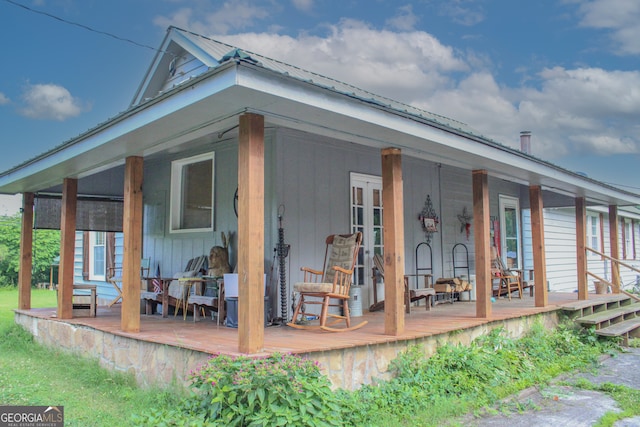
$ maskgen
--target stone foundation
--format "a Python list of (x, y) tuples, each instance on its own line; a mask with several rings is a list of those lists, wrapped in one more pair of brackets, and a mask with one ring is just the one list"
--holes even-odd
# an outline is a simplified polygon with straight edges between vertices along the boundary
[[(211, 355), (207, 353), (115, 335), (85, 326), (43, 319), (16, 312), (15, 321), (31, 333), (37, 341), (46, 346), (58, 348), (98, 360), (101, 366), (114, 371), (127, 372), (134, 376), (139, 384), (144, 387), (152, 385), (166, 387), (172, 384), (187, 384), (189, 373), (207, 361)], [(447, 343), (468, 345), (476, 338), (502, 326), (510, 337), (516, 338), (526, 334), (537, 320), (550, 329), (556, 328), (559, 320), (557, 310), (545, 313), (492, 322), (479, 326), (420, 338), (327, 351), (309, 353), (305, 356), (320, 363), (324, 372), (335, 387), (354, 389), (379, 379), (389, 379), (388, 367), (390, 362), (409, 346), (418, 345), (422, 347), (426, 356), (432, 356), (438, 347)]]

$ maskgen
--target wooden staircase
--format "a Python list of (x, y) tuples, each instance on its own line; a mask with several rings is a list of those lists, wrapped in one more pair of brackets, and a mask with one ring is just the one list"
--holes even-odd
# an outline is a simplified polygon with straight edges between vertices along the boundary
[(603, 336), (622, 336), (626, 346), (630, 337), (640, 337), (640, 302), (635, 300), (624, 294), (612, 294), (606, 296), (577, 302), (563, 308), (575, 322), (585, 327), (595, 326), (596, 334)]

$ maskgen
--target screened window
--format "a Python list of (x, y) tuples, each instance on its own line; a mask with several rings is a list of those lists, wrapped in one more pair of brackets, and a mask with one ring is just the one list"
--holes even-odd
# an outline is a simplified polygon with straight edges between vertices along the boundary
[(213, 209), (214, 169), (214, 152), (179, 160), (172, 162), (171, 175), (171, 232), (190, 231), (211, 231), (213, 227)]

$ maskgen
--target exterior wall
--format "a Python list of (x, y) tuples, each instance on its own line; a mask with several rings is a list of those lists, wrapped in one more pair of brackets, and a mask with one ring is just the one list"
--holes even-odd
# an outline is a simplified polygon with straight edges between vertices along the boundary
[[(101, 366), (111, 370), (125, 372), (133, 375), (140, 386), (152, 386), (168, 387), (176, 383), (187, 386), (189, 373), (204, 363), (211, 356), (207, 353), (160, 344), (142, 341), (66, 322), (39, 318), (16, 312), (15, 321), (29, 331), (39, 343), (98, 360)], [(300, 354), (320, 362), (324, 374), (328, 376), (333, 386), (353, 390), (364, 384), (370, 384), (377, 378), (386, 379), (390, 376), (388, 370), (389, 363), (409, 346), (416, 345), (422, 346), (427, 357), (433, 355), (438, 348), (448, 343), (468, 345), (476, 338), (502, 326), (512, 338), (522, 337), (538, 321), (551, 330), (559, 323), (557, 310), (540, 314), (492, 322), (470, 328), (424, 337), (380, 344), (358, 346), (330, 351)]]
[[(98, 281), (86, 280), (83, 276), (83, 251), (84, 243), (82, 231), (77, 231), (75, 235), (74, 268), (74, 284), (94, 284), (98, 287), (96, 289), (98, 301), (98, 305), (106, 305), (116, 297), (116, 291), (111, 284), (105, 281)], [(115, 266), (122, 266), (123, 246), (123, 233), (115, 233)]]
[[(547, 279), (550, 291), (569, 292), (577, 290), (577, 266), (575, 228), (575, 210), (571, 208), (546, 208), (544, 214)], [(608, 280), (611, 278), (611, 265), (608, 260), (604, 260), (596, 254), (588, 253), (587, 257), (588, 271)], [(527, 224), (525, 231), (525, 260), (532, 260), (530, 221), (530, 211), (523, 211), (523, 223)], [(606, 254), (611, 254), (609, 220), (605, 212), (601, 218), (603, 234), (600, 238)], [(638, 224), (635, 223), (635, 232), (636, 258), (633, 260), (633, 251), (630, 250), (625, 262), (640, 269), (640, 252), (637, 248), (640, 238), (638, 234)], [(621, 266), (620, 271), (623, 284), (628, 285), (635, 282), (640, 274)], [(587, 213), (594, 213), (598, 215), (606, 209), (589, 209)], [(590, 292), (594, 290), (593, 282), (595, 279), (589, 276), (588, 279)], [(532, 262), (528, 261), (526, 268), (532, 268)], [(619, 242), (622, 243), (622, 237), (619, 231)]]

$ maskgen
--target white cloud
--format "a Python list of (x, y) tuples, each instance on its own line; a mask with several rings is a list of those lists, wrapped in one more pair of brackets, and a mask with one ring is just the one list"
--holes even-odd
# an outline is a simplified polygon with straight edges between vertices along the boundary
[(72, 97), (69, 91), (65, 88), (61, 86), (53, 84), (34, 84), (27, 87), (22, 96), (24, 107), (19, 111), (25, 116), (37, 119), (52, 119), (60, 121), (79, 115), (82, 111), (86, 109), (77, 98)]
[(213, 37), (234, 45), (355, 85), (381, 95), (407, 102), (424, 97), (437, 88), (451, 86), (451, 79), (446, 73), (468, 71), (468, 66), (464, 59), (450, 47), (444, 45), (428, 33), (420, 31), (398, 33), (386, 30), (377, 30), (360, 21), (344, 20), (339, 23), (328, 27), (328, 34), (324, 37), (302, 34), (296, 38), (276, 34), (250, 33)]
[(390, 18), (386, 21), (386, 25), (391, 28), (401, 31), (410, 31), (415, 29), (415, 26), (418, 22), (418, 18), (413, 12), (412, 5), (406, 5), (399, 8), (397, 13), (394, 17)]
[(264, 19), (268, 17), (269, 13), (267, 9), (262, 7), (256, 6), (247, 1), (227, 1), (218, 9), (213, 12), (207, 12), (207, 9), (202, 9), (182, 8), (169, 17), (158, 16), (153, 20), (154, 24), (164, 28), (171, 25), (190, 30), (202, 34), (225, 34), (233, 30), (241, 30), (249, 28), (255, 25), (256, 21)]
[(0, 93), (0, 105), (8, 104), (10, 101), (10, 99), (5, 95), (1, 92)]
[(455, 23), (466, 26), (472, 26), (484, 21), (485, 15), (482, 6), (473, 0), (450, 0), (443, 2), (440, 6), (440, 14), (451, 18)]
[(312, 10), (314, 6), (314, 1), (312, 0), (291, 0), (291, 2), (295, 8), (304, 12), (308, 12)]
[(586, 27), (607, 30), (611, 30), (610, 36), (616, 47), (617, 54), (626, 55), (635, 55), (640, 54), (640, 26), (637, 21), (640, 21), (640, 3), (636, 0), (593, 0), (591, 1), (584, 1), (580, 4), (579, 11), (581, 18), (580, 25)]

